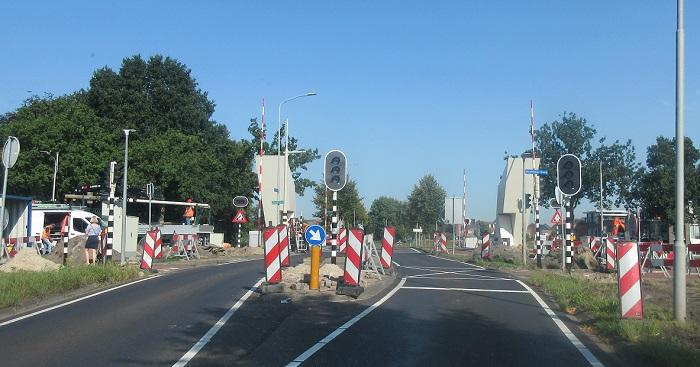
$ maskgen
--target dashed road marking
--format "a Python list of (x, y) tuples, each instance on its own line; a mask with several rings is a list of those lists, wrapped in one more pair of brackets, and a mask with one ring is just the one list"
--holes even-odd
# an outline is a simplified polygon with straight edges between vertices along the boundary
[(479, 292), (507, 293), (530, 293), (526, 290), (518, 290), (496, 289), (470, 288), (464, 288), (442, 287), (427, 287), (407, 286), (403, 286), (402, 289), (419, 290), (427, 290), (450, 291), (456, 291)]

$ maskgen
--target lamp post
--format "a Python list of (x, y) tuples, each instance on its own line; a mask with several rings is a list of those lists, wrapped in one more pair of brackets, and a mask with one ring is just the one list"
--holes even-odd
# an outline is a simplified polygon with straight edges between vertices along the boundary
[[(55, 157), (51, 157), (54, 158), (54, 167), (53, 182), (52, 197), (51, 201), (54, 202), (55, 200), (56, 182), (58, 165), (59, 163), (59, 153), (57, 150)], [(52, 152), (50, 151), (41, 151), (41, 152), (50, 156)]]
[(121, 266), (125, 264), (126, 236), (126, 230), (127, 222), (126, 213), (127, 205), (127, 185), (128, 163), (128, 146), (129, 136), (130, 132), (134, 132), (137, 130), (131, 129), (124, 129), (125, 139), (124, 169), (123, 186), (122, 209), (122, 217), (121, 240), (120, 262)]
[[(279, 134), (281, 133), (281, 112), (282, 106), (286, 103), (299, 98), (311, 96), (315, 96), (317, 94), (314, 92), (309, 92), (304, 94), (298, 95), (287, 99), (280, 103), (278, 107), (278, 137), (277, 172), (277, 189), (276, 202), (279, 203), (280, 172), (281, 166), (280, 160), (281, 154), (281, 139)], [(288, 135), (289, 137), (288, 120), (285, 129), (285, 161), (288, 165)], [(286, 169), (284, 170), (285, 174), (283, 191), (283, 210), (286, 214)], [(279, 210), (277, 210), (277, 223), (281, 225), (280, 215)]]

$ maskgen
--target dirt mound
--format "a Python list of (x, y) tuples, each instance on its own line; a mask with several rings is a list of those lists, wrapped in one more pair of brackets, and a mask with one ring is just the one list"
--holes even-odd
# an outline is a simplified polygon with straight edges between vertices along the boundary
[(243, 256), (264, 255), (264, 250), (259, 247), (251, 247), (245, 246), (247, 247), (234, 248), (226, 248), (225, 252), (227, 256)]
[(310, 269), (309, 264), (303, 263), (293, 267), (282, 268), (282, 278), (285, 283), (295, 283), (304, 281), (305, 275), (308, 276), (310, 273)]
[(522, 250), (521, 246), (491, 245), (491, 254), (492, 258), (501, 260), (508, 263), (515, 263), (519, 260), (522, 264)]
[(45, 271), (58, 269), (60, 265), (50, 260), (44, 258), (40, 255), (32, 248), (26, 248), (17, 253), (14, 257), (9, 259), (7, 263), (0, 265), (0, 271), (5, 272), (9, 272), (22, 270), (31, 271)]
[[(68, 264), (85, 264), (86, 260), (84, 252), (84, 247), (88, 237), (84, 235), (75, 237), (69, 240), (68, 245)], [(49, 259), (58, 264), (63, 264), (63, 244), (59, 241), (51, 253), (48, 257)]]
[(344, 271), (342, 268), (335, 264), (326, 263), (320, 267), (320, 276), (323, 277), (327, 277), (333, 280), (336, 280), (344, 275)]

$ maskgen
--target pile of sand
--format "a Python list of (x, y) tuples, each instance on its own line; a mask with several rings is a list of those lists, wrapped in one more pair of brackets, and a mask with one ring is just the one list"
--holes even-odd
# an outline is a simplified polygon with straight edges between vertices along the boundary
[(7, 263), (0, 265), (0, 271), (5, 272), (10, 272), (22, 270), (31, 271), (45, 271), (58, 269), (60, 265), (54, 262), (44, 258), (41, 255), (37, 254), (35, 250), (31, 248), (26, 248), (17, 253), (14, 257), (9, 259)]
[(282, 278), (285, 283), (295, 283), (304, 281), (304, 276), (310, 274), (310, 268), (308, 263), (303, 263), (293, 267), (282, 268)]
[(325, 263), (327, 264), (322, 265), (320, 269), (320, 276), (323, 277), (328, 277), (329, 279), (336, 280), (344, 275), (344, 270), (337, 265), (335, 264)]

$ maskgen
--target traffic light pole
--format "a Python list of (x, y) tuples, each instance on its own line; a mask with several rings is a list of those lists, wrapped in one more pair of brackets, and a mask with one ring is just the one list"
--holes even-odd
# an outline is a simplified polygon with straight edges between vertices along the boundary
[(332, 198), (332, 205), (333, 213), (331, 225), (331, 263), (336, 265), (337, 257), (337, 242), (338, 224), (337, 201), (337, 191), (333, 191)]
[(522, 194), (521, 211), (522, 233), (522, 250), (523, 266), (527, 265), (526, 235), (526, 222), (525, 218), (526, 210), (526, 204), (525, 197), (526, 183), (525, 185), (526, 178), (525, 169), (526, 159), (523, 155), (522, 160)]
[(684, 212), (685, 208), (684, 189), (684, 169), (685, 165), (684, 148), (684, 51), (683, 0), (677, 0), (676, 60), (676, 109), (675, 113), (676, 141), (676, 164), (675, 197), (675, 226), (673, 280), (673, 308), (675, 320), (680, 323), (685, 323), (686, 319), (686, 251), (684, 229), (685, 223)]

